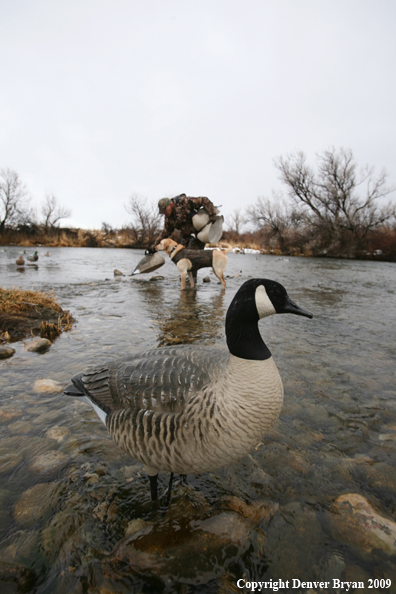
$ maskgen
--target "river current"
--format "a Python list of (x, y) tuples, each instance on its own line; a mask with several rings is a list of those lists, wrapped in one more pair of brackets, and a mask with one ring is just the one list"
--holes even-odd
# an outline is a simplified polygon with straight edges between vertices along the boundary
[[(396, 266), (389, 263), (282, 257), (253, 254), (228, 254), (225, 292), (210, 269), (198, 272), (198, 287), (181, 292), (177, 269), (169, 260), (153, 274), (129, 276), (143, 255), (143, 250), (71, 248), (39, 248), (38, 264), (17, 271), (15, 260), (24, 249), (13, 246), (0, 249), (0, 286), (54, 291), (59, 304), (76, 318), (72, 329), (58, 337), (44, 354), (28, 352), (24, 341), (11, 344), (17, 353), (0, 364), (0, 592), (68, 593), (231, 593), (247, 591), (238, 586), (255, 581), (271, 583), (290, 580), (282, 591), (305, 592), (302, 581), (329, 581), (329, 592), (336, 592), (334, 579), (376, 585), (367, 592), (396, 592), (396, 508), (396, 420), (395, 375)], [(160, 502), (152, 505), (147, 478), (140, 465), (119, 450), (90, 406), (61, 393), (72, 376), (89, 366), (159, 346), (194, 343), (198, 349), (213, 346), (225, 350), (224, 321), (228, 305), (242, 283), (252, 276), (280, 281), (297, 304), (313, 313), (313, 320), (296, 316), (272, 316), (260, 322), (261, 333), (279, 369), (285, 389), (284, 406), (278, 421), (257, 449), (237, 463), (213, 473), (187, 477), (187, 483), (175, 484), (169, 509)], [(355, 511), (356, 497), (372, 510), (372, 519), (358, 524), (363, 511)], [(55, 389), (43, 393), (37, 380), (53, 380)], [(348, 513), (340, 503), (340, 497), (353, 494)], [(379, 524), (390, 542), (384, 543), (375, 531)], [(165, 491), (169, 477), (160, 474), (160, 492)], [(113, 275), (116, 268), (125, 276)]]

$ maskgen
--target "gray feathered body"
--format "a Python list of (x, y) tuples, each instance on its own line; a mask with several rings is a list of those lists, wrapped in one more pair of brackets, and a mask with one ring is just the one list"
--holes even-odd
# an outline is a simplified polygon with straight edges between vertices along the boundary
[(153, 469), (184, 474), (205, 472), (219, 468), (240, 458), (252, 450), (273, 425), (280, 414), (283, 402), (283, 388), (279, 374), (272, 357), (264, 360), (246, 360), (216, 349), (197, 350), (193, 347), (170, 347), (145, 352), (119, 360), (101, 368), (85, 372), (76, 378), (97, 403), (107, 412), (106, 425), (114, 441), (136, 460)]

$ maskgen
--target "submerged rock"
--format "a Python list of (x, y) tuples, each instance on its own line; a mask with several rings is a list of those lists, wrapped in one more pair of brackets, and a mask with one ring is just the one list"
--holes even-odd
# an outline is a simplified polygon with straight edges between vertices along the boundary
[(60, 393), (63, 389), (63, 385), (58, 382), (54, 380), (48, 379), (40, 379), (35, 381), (33, 388), (34, 391), (40, 393)]
[(22, 415), (22, 410), (20, 409), (16, 409), (4, 407), (0, 407), (0, 423), (7, 422)]
[(340, 496), (335, 500), (331, 508), (332, 515), (329, 519), (330, 529), (333, 537), (342, 542), (353, 546), (365, 553), (370, 553), (374, 549), (379, 549), (390, 555), (396, 555), (396, 522), (381, 515), (374, 508), (362, 495), (355, 493), (348, 493)]
[(57, 483), (40, 483), (30, 488), (23, 493), (13, 508), (13, 516), (15, 521), (22, 526), (27, 527), (31, 525), (35, 522), (43, 518), (55, 505), (58, 492), (60, 485)]
[(18, 563), (8, 563), (0, 560), (0, 582), (12, 582), (16, 584), (18, 592), (30, 592), (37, 579), (37, 575), (35, 571)]
[(46, 437), (56, 440), (59, 443), (63, 441), (66, 436), (67, 435), (68, 435), (70, 431), (67, 427), (54, 426), (49, 429), (46, 433)]
[(26, 421), (17, 421), (7, 426), (11, 434), (15, 435), (19, 435), (28, 433), (31, 429), (32, 426), (30, 422)]
[(254, 529), (251, 523), (236, 513), (224, 511), (202, 519), (202, 516), (187, 516), (176, 519), (171, 517), (163, 524), (143, 522), (138, 524), (135, 519), (128, 529), (133, 532), (118, 543), (106, 563), (121, 565), (131, 571), (154, 576), (160, 579), (176, 579), (181, 583), (198, 585), (220, 576), (226, 567), (240, 557), (251, 545), (250, 534)]
[(9, 447), (4, 443), (5, 439), (2, 444), (0, 441), (0, 474), (13, 471), (22, 461), (23, 459), (23, 454), (19, 451), (14, 448)]
[(6, 542), (6, 546), (0, 549), (0, 560), (10, 563), (17, 561), (24, 564), (30, 564), (37, 556), (37, 551), (39, 544), (40, 533), (37, 531), (33, 531), (30, 529), (22, 530), (10, 534)]
[(140, 518), (139, 518), (129, 521), (126, 529), (125, 536), (129, 536), (135, 534), (135, 533), (144, 529), (151, 526), (153, 524), (147, 522)]
[(221, 507), (226, 507), (237, 512), (244, 517), (256, 525), (262, 522), (269, 522), (272, 517), (279, 511), (279, 504), (277, 503), (262, 501), (255, 501), (248, 504), (236, 496), (232, 496), (220, 503)]
[(275, 515), (266, 530), (267, 536), (264, 546), (264, 554), (271, 566), (272, 575), (282, 576), (283, 580), (292, 579), (297, 577), (302, 580), (323, 580), (323, 575), (318, 567), (313, 567), (312, 560), (317, 557), (317, 552), (329, 538), (323, 531), (317, 514), (312, 508), (297, 501), (292, 501), (281, 508), (280, 513)]
[(29, 469), (34, 472), (41, 473), (55, 473), (62, 469), (67, 464), (69, 460), (68, 456), (59, 452), (51, 451), (44, 454), (40, 455), (31, 462)]

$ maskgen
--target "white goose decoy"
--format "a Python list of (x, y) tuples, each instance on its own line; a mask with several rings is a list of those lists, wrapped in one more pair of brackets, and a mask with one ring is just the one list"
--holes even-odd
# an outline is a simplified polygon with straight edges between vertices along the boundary
[(234, 462), (250, 452), (262, 439), (278, 419), (283, 403), (283, 388), (281, 379), (270, 352), (263, 341), (258, 328), (259, 319), (277, 313), (290, 313), (312, 318), (312, 314), (298, 307), (288, 296), (284, 286), (274, 281), (263, 279), (252, 279), (244, 283), (233, 298), (226, 315), (226, 336), (229, 352), (188, 346), (166, 347), (128, 356), (95, 369), (88, 370), (72, 378), (72, 384), (65, 389), (65, 394), (81, 397), (91, 405), (107, 428), (114, 441), (133, 458), (143, 464), (150, 479), (152, 500), (157, 499), (157, 477), (159, 470), (174, 473), (185, 475), (211, 471)]

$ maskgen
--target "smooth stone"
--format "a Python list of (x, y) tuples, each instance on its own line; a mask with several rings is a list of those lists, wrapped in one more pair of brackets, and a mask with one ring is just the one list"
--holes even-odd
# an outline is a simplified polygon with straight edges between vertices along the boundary
[(114, 269), (114, 273), (113, 271), (114, 276), (125, 276), (124, 273), (123, 273), (119, 270), (118, 269)]
[(20, 409), (15, 409), (3, 407), (1, 408), (0, 409), (0, 423), (6, 422), (22, 415), (22, 410)]
[(394, 433), (388, 433), (384, 434), (380, 434), (378, 437), (379, 441), (395, 441), (396, 439), (396, 434)]
[(203, 278), (203, 282), (206, 283), (210, 283), (211, 281), (210, 277), (208, 276), (207, 276)]
[(21, 463), (23, 459), (23, 455), (18, 449), (6, 447), (3, 440), (0, 444), (0, 474), (12, 471)]
[[(17, 592), (31, 592), (37, 580), (37, 575), (34, 569), (22, 565), (18, 563), (8, 563), (4, 561), (0, 561), (0, 576), (1, 582), (13, 582), (17, 587)], [(6, 589), (7, 592), (14, 592), (15, 590)]]
[[(43, 412), (37, 416), (31, 422), (36, 425), (51, 425), (55, 419), (59, 419), (62, 413), (58, 410), (47, 410), (44, 408), (45, 412)], [(38, 412), (37, 409), (29, 409), (28, 413), (29, 412), (33, 414)]]
[(0, 346), (0, 359), (3, 359), (11, 357), (16, 351), (11, 347), (4, 346)]
[(45, 338), (39, 338), (37, 339), (36, 339), (32, 342), (25, 344), (25, 349), (29, 352), (39, 352), (47, 349), (52, 345), (51, 341)]
[(148, 572), (153, 576), (162, 579), (164, 575), (185, 584), (199, 585), (221, 576), (225, 570), (246, 552), (252, 544), (250, 536), (254, 529), (251, 523), (237, 513), (224, 511), (203, 519), (201, 514), (178, 515), (177, 525), (179, 530), (175, 531), (175, 516), (170, 512), (168, 520), (162, 524), (147, 525), (122, 539), (105, 562), (119, 566), (119, 563), (127, 564), (128, 570), (144, 574)]
[(150, 280), (151, 281), (157, 281), (164, 280), (164, 276), (153, 276), (155, 277), (151, 277)]
[(21, 496), (13, 508), (13, 516), (15, 521), (19, 524), (25, 527), (32, 525), (38, 520), (42, 519), (55, 505), (60, 484), (56, 483), (40, 483), (26, 490)]
[(18, 562), (29, 563), (37, 556), (37, 551), (39, 544), (38, 542), (40, 537), (39, 532), (28, 530), (20, 530), (10, 536), (8, 540), (12, 541), (5, 548), (0, 549), (0, 558), (4, 561), (9, 562), (20, 561)]
[(52, 556), (53, 559), (57, 559), (62, 546), (67, 542), (70, 537), (74, 536), (78, 536), (78, 529), (86, 519), (85, 504), (81, 497), (79, 495), (71, 498), (68, 502), (68, 507), (65, 508), (53, 515), (45, 526), (42, 531), (42, 546), (46, 554)]
[(355, 493), (348, 493), (337, 497), (330, 509), (332, 513), (329, 518), (330, 529), (333, 537), (342, 542), (351, 545), (356, 548), (365, 553), (370, 554), (373, 549), (379, 549), (390, 555), (396, 555), (396, 522), (379, 514), (367, 500), (366, 498), (359, 494)]
[(69, 429), (66, 427), (54, 426), (49, 429), (46, 433), (46, 437), (56, 440), (60, 444), (69, 433)]
[(59, 393), (63, 391), (64, 386), (57, 381), (49, 379), (40, 379), (35, 381), (33, 388), (34, 391), (40, 393)]
[(60, 470), (66, 466), (69, 460), (68, 456), (59, 452), (51, 451), (44, 454), (41, 454), (30, 463), (29, 468), (31, 471), (39, 473), (54, 473)]
[(125, 536), (129, 536), (135, 533), (151, 526), (153, 524), (147, 522), (140, 518), (139, 518), (129, 521), (125, 532)]
[(261, 501), (255, 501), (248, 504), (236, 496), (231, 496), (220, 504), (221, 507), (226, 507), (238, 513), (251, 522), (256, 525), (262, 522), (269, 522), (274, 515), (279, 511), (279, 504), (277, 503)]
[(372, 488), (383, 490), (387, 492), (395, 493), (396, 489), (396, 469), (392, 466), (383, 462), (376, 462), (372, 459), (371, 462), (363, 463), (359, 465), (355, 464), (354, 468), (348, 467), (352, 472), (369, 484)]
[(264, 545), (264, 556), (268, 555), (271, 565), (271, 574), (281, 576), (283, 580), (298, 578), (304, 581), (313, 580), (324, 581), (319, 569), (312, 566), (312, 560), (316, 558), (317, 552), (328, 540), (328, 535), (324, 533), (316, 512), (297, 501), (293, 501), (281, 508), (280, 513), (275, 515), (266, 530), (267, 539)]
[(11, 434), (18, 434), (16, 435), (24, 434), (28, 433), (31, 429), (32, 426), (30, 422), (26, 421), (18, 421), (8, 425), (8, 430), (9, 430)]
[(290, 451), (286, 461), (287, 464), (295, 470), (303, 474), (307, 474), (311, 467), (309, 460), (302, 456), (298, 452)]

